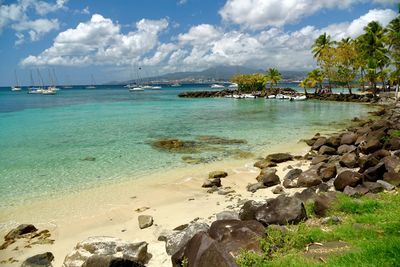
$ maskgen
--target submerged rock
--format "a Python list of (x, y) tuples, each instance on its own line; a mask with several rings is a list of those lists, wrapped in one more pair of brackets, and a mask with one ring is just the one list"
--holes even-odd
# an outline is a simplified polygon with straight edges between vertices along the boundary
[(197, 140), (210, 144), (219, 145), (227, 145), (242, 144), (246, 144), (247, 142), (246, 140), (240, 139), (232, 139), (215, 136), (199, 136), (198, 135)]

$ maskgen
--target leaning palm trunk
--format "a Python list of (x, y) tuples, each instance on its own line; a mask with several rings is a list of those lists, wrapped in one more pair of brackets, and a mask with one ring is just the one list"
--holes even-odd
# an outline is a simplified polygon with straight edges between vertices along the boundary
[(400, 79), (397, 79), (397, 81), (395, 93), (395, 98), (397, 102), (398, 99), (399, 85)]

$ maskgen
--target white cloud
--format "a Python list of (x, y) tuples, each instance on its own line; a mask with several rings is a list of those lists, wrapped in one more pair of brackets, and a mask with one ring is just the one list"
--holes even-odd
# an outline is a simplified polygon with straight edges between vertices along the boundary
[(187, 3), (189, 1), (187, 0), (179, 0), (177, 1), (178, 5), (183, 5)]
[[(0, 2), (0, 34), (2, 33), (3, 29), (9, 26), (16, 31), (16, 45), (22, 44), (24, 42), (26, 34), (30, 36), (30, 41), (37, 41), (45, 34), (53, 30), (59, 29), (59, 23), (57, 19), (52, 19), (42, 18), (46, 14), (62, 9), (66, 9), (65, 5), (68, 0), (57, 0), (54, 2), (50, 2), (34, 0), (19, 0), (15, 3), (7, 5)], [(33, 10), (35, 14), (41, 17), (41, 18), (34, 19), (30, 19), (28, 15), (30, 10)]]
[[(334, 8), (345, 9), (357, 3), (370, 2), (366, 0), (338, 0), (334, 1), (330, 0), (303, 0), (299, 1), (293, 0), (228, 0), (224, 6), (219, 12), (223, 19), (223, 20), (244, 26), (244, 27), (254, 29), (262, 29), (268, 26), (275, 26), (279, 27), (299, 20), (304, 17), (310, 16), (320, 10), (325, 9)], [(372, 2), (379, 4), (392, 4), (397, 1), (389, 0), (375, 0)]]
[(208, 24), (202, 24), (191, 27), (188, 31), (175, 37), (172, 42), (160, 43), (159, 34), (168, 27), (168, 23), (165, 19), (156, 21), (150, 20), (141, 20), (136, 25), (137, 30), (122, 35), (121, 26), (100, 15), (94, 15), (90, 21), (80, 24), (74, 29), (70, 29), (59, 34), (56, 38), (52, 46), (36, 56), (30, 56), (22, 61), (22, 65), (45, 65), (49, 64), (62, 65), (84, 65), (88, 64), (109, 65), (127, 65), (134, 64), (148, 66), (155, 66), (162, 72), (189, 70), (196, 70), (222, 64), (231, 65), (245, 65), (259, 68), (274, 67), (290, 70), (309, 69), (315, 66), (310, 49), (315, 39), (321, 34), (326, 32), (336, 40), (349, 36), (356, 37), (362, 33), (364, 27), (372, 20), (376, 20), (385, 25), (396, 16), (395, 11), (388, 9), (374, 9), (352, 21), (333, 24), (323, 28), (317, 28), (313, 26), (306, 26), (298, 30), (289, 32), (278, 27), (274, 27), (256, 32), (242, 30), (225, 30), (224, 28)]
[[(12, 25), (12, 28), (17, 31), (18, 34), (19, 32), (19, 36), (24, 32), (28, 32), (31, 41), (36, 41), (40, 39), (43, 35), (53, 30), (58, 30), (59, 28), (59, 23), (57, 19), (51, 19), (53, 20), (45, 19), (39, 19), (35, 20), (24, 20)], [(20, 42), (21, 38), (17, 36), (18, 38), (17, 42)]]
[[(37, 56), (30, 56), (22, 61), (22, 65), (85, 65), (90, 64), (105, 65), (109, 64), (116, 65), (130, 64), (135, 63), (158, 45), (158, 35), (167, 28), (169, 22), (165, 19), (157, 20), (149, 20), (143, 19), (136, 23), (137, 30), (125, 34), (121, 33), (121, 26), (113, 21), (98, 14), (94, 14), (90, 21), (79, 24), (76, 28), (67, 30), (58, 34), (52, 46)], [(159, 53), (164, 53), (161, 45)], [(157, 61), (157, 57), (148, 61)], [(161, 54), (157, 56), (162, 58)], [(165, 46), (167, 51), (168, 46)]]

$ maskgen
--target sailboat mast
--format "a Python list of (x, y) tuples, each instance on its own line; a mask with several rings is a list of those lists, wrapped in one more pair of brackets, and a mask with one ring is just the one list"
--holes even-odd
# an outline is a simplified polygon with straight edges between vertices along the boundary
[(17, 88), (19, 85), (19, 83), (17, 75), (16, 70), (14, 70), (15, 80)]

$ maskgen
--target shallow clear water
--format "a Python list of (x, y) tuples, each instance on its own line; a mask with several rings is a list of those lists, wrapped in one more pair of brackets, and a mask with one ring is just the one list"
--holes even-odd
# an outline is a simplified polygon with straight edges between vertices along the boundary
[[(182, 91), (208, 88), (192, 85), (177, 89), (169, 88), (163, 90), (131, 93), (124, 88), (103, 86), (94, 90), (77, 89), (66, 89), (53, 96), (39, 95), (29, 95), (24, 92), (14, 93), (5, 88), (0, 89), (0, 204), (7, 205), (13, 202), (32, 198), (57, 194), (64, 191), (74, 191), (100, 184), (125, 179), (131, 179), (149, 173), (177, 167), (191, 166), (182, 160), (182, 156), (191, 156), (208, 160), (223, 160), (231, 158), (235, 151), (255, 151), (255, 155), (272, 146), (299, 139), (316, 131), (321, 131), (340, 127), (354, 117), (366, 115), (369, 107), (357, 104), (328, 102), (307, 101), (291, 102), (287, 101), (256, 99), (237, 100), (224, 98), (204, 99), (178, 99), (177, 94)], [(151, 145), (152, 141), (162, 138), (177, 138), (185, 140), (194, 140), (203, 135), (211, 135), (226, 138), (246, 139), (247, 143), (234, 145), (214, 146), (210, 149), (193, 154), (177, 154), (156, 150)], [(94, 161), (82, 160), (87, 157), (95, 157)]]

